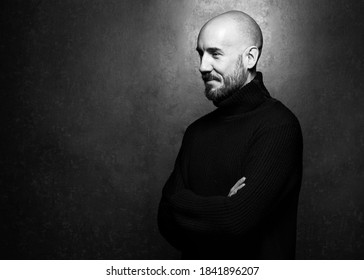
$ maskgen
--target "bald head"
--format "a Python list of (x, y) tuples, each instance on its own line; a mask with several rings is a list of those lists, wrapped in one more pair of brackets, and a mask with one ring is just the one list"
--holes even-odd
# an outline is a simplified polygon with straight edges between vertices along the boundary
[(203, 34), (207, 33), (212, 36), (223, 36), (224, 41), (229, 44), (239, 44), (243, 48), (251, 46), (256, 46), (261, 53), (263, 42), (262, 32), (260, 28), (254, 19), (245, 13), (240, 11), (230, 11), (219, 15), (209, 20), (202, 28), (200, 32), (199, 37)]

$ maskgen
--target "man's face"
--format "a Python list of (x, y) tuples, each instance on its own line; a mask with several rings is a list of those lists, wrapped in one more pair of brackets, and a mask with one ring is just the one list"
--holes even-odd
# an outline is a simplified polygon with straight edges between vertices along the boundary
[(205, 84), (205, 94), (208, 99), (218, 103), (230, 96), (238, 89), (244, 85), (247, 79), (247, 71), (244, 66), (243, 53), (244, 50), (241, 49), (241, 44), (238, 40), (236, 34), (234, 35), (234, 30), (230, 30), (225, 28), (219, 28), (206, 26), (201, 32), (198, 39), (197, 50), (200, 56), (200, 71)]

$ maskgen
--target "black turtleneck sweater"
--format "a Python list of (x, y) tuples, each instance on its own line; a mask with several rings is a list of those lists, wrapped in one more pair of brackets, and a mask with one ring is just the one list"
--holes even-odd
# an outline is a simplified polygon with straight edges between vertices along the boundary
[[(161, 233), (171, 245), (182, 251), (182, 259), (294, 259), (295, 249), (297, 208), (302, 172), (302, 137), (300, 125), (294, 114), (280, 102), (270, 96), (263, 84), (262, 75), (258, 72), (253, 80), (231, 96), (216, 105), (217, 109), (194, 122), (186, 130), (173, 171), (163, 189), (158, 215), (158, 224)], [(228, 197), (229, 190), (241, 177), (246, 177), (245, 186), (232, 196)]]

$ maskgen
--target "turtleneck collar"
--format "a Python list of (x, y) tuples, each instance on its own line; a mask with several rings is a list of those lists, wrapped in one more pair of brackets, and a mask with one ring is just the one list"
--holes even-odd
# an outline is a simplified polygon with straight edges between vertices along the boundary
[(225, 115), (233, 115), (243, 113), (250, 111), (254, 109), (264, 102), (266, 99), (271, 98), (269, 94), (263, 83), (263, 78), (261, 72), (257, 72), (253, 80), (248, 83), (227, 98), (218, 103), (213, 104), (219, 108), (216, 110)]

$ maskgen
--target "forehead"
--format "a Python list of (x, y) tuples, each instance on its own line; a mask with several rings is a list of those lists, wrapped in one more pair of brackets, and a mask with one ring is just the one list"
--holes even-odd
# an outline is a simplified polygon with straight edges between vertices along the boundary
[(227, 48), (238, 47), (240, 44), (240, 37), (238, 31), (236, 27), (233, 23), (229, 22), (212, 22), (214, 23), (209, 23), (202, 28), (198, 37), (197, 42), (197, 46), (199, 49), (214, 48), (218, 48), (222, 49)]

